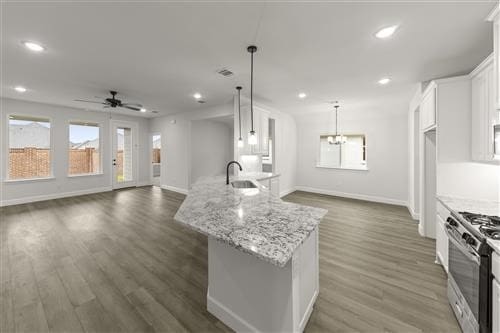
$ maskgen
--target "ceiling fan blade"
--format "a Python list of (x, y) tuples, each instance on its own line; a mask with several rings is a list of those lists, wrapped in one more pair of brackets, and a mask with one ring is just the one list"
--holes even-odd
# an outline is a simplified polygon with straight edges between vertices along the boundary
[(138, 108), (131, 106), (125, 105), (121, 105), (121, 107), (136, 111), (140, 111), (140, 108)]
[(131, 106), (141, 108), (142, 106), (142, 104), (136, 103), (122, 103), (122, 106)]
[(102, 104), (107, 104), (102, 102), (92, 101), (85, 100), (75, 99), (77, 100), (73, 100), (76, 101), (89, 103)]

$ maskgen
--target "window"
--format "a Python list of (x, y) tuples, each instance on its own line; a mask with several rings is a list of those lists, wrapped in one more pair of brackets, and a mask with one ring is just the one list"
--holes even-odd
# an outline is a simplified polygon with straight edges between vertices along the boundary
[(19, 116), (11, 115), (9, 118), (9, 142), (8, 173), (8, 178), (13, 180), (20, 179), (46, 178), (51, 176), (51, 142), (50, 136), (51, 128), (49, 119), (38, 118), (25, 116)]
[(321, 167), (365, 170), (367, 169), (366, 156), (366, 137), (363, 135), (351, 134), (353, 135), (338, 135), (336, 138), (335, 135), (320, 135), (320, 154), (318, 166)]
[(69, 175), (76, 175), (97, 174), (101, 172), (101, 160), (100, 137), (100, 129), (99, 124), (82, 122), (70, 122), (69, 129), (69, 169), (68, 171)]

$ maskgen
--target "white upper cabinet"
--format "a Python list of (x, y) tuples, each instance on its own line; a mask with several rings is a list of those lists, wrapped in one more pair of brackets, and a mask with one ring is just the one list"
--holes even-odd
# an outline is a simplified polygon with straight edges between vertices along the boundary
[(493, 56), (490, 56), (471, 73), (472, 94), (471, 141), (471, 148), (472, 160), (479, 161), (492, 161), (494, 158), (494, 141), (493, 126), (497, 120), (497, 111), (495, 105), (496, 92), (494, 63)]
[(493, 71), (494, 97), (493, 95), (495, 109), (500, 109), (500, 86), (499, 82), (500, 74), (500, 48), (499, 50), (500, 42), (500, 13), (499, 6), (495, 4), (495, 7), (486, 19), (493, 22), (494, 47), (493, 58)]
[(426, 130), (435, 126), (436, 124), (436, 118), (437, 106), (436, 102), (437, 88), (434, 82), (431, 82), (424, 92), (423, 94), (420, 111), (421, 117), (421, 129), (425, 131)]

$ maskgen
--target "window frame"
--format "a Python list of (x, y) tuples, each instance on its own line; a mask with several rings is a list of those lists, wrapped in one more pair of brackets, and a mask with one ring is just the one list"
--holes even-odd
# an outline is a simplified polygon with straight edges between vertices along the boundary
[[(317, 157), (316, 168), (333, 169), (347, 170), (358, 171), (369, 171), (368, 164), (368, 151), (367, 147), (368, 137), (366, 134), (354, 133), (342, 133), (337, 135), (348, 136), (364, 136), (365, 140), (364, 150), (365, 160), (366, 162), (364, 167), (353, 167), (349, 166), (349, 167), (342, 166), (342, 161), (339, 166), (329, 166), (321, 164), (321, 138), (331, 136), (335, 137), (335, 134), (327, 133), (329, 134), (320, 134), (318, 138), (317, 147)], [(342, 155), (341, 151), (342, 147), (340, 149), (340, 155)]]
[(67, 147), (69, 147), (70, 139), (70, 125), (76, 125), (79, 123), (96, 125), (99, 129), (99, 172), (95, 173), (69, 174), (70, 167), (69, 162), (69, 148), (66, 149), (66, 177), (69, 178), (90, 177), (95, 176), (101, 176), (104, 174), (103, 167), (103, 148), (102, 144), (103, 142), (102, 136), (103, 132), (102, 130), (104, 127), (102, 121), (95, 121), (76, 119), (71, 119), (67, 121)]
[[(55, 180), (54, 171), (55, 140), (53, 140), (53, 132), (54, 124), (53, 117), (48, 115), (38, 115), (38, 116), (26, 113), (20, 112), (9, 112), (4, 116), (6, 117), (5, 122), (6, 126), (5, 137), (5, 155), (6, 155), (4, 167), (3, 182), (6, 183), (31, 182), (45, 181), (50, 180)], [(49, 175), (45, 177), (21, 178), (17, 179), (13, 179), (9, 178), (10, 168), (9, 169), (10, 159), (10, 123), (11, 117), (22, 117), (39, 119), (48, 120), (50, 125), (49, 132), (49, 145), (50, 149), (49, 160), (50, 166), (49, 171)]]

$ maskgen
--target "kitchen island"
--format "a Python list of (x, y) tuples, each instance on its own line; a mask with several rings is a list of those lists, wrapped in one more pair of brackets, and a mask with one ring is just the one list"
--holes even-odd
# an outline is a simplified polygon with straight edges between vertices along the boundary
[[(224, 323), (236, 331), (273, 332), (299, 332), (303, 330), (312, 311), (319, 289), (318, 244), (318, 224), (327, 211), (322, 209), (284, 202), (249, 176), (244, 176), (244, 180), (250, 180), (252, 188), (236, 188), (225, 184), (225, 176), (202, 178), (194, 184), (175, 216), (176, 221), (208, 236), (208, 278), (207, 309)], [(234, 176), (231, 181), (243, 180)]]

